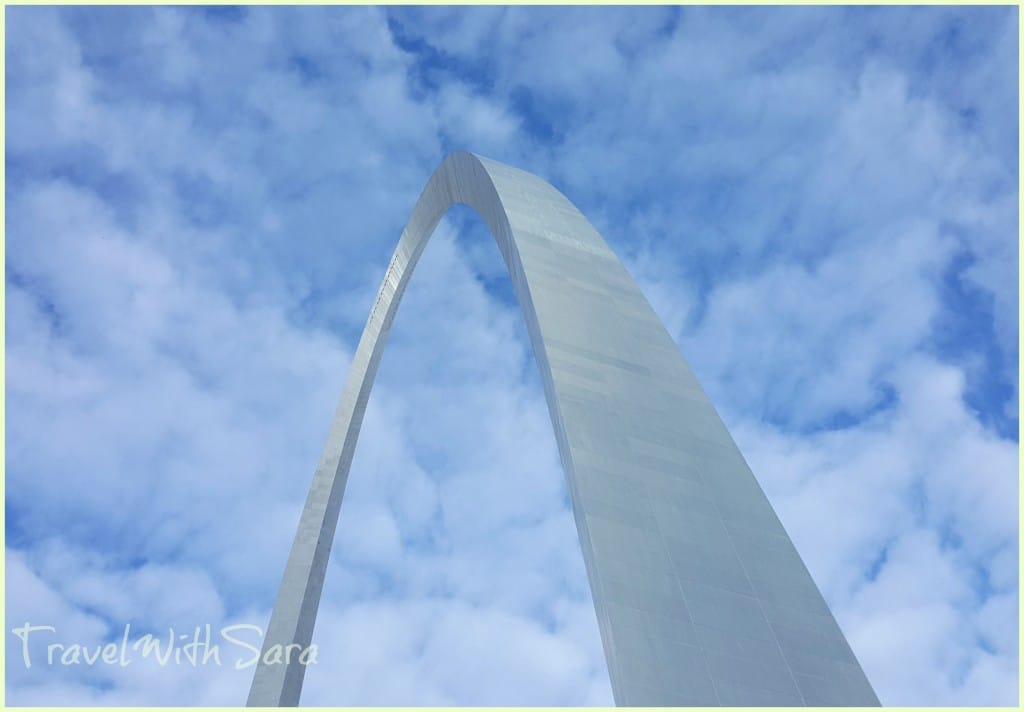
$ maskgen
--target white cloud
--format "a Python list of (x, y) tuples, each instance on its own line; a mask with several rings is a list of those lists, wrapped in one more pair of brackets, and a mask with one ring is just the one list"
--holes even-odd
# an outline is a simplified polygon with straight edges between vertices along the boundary
[[(306, 704), (437, 705), (453, 704), (508, 705), (609, 703), (610, 695), (604, 663), (591, 655), (595, 641), (568, 627), (549, 632), (528, 618), (510, 615), (494, 606), (470, 606), (458, 601), (431, 599), (409, 602), (357, 604), (346, 609), (340, 620), (332, 609), (324, 610), (323, 621), (337, 636), (322, 665), (307, 672)], [(585, 616), (593, 613), (585, 608), (580, 613)]]
[(475, 152), (487, 155), (504, 150), (505, 146), (515, 138), (520, 122), (503, 107), (475, 93), (465, 86), (458, 84), (450, 84), (442, 87), (438, 93), (439, 124), (447, 134), (456, 136)]
[[(879, 415), (856, 428), (804, 437), (789, 435), (747, 420), (733, 430), (813, 574), (834, 608), (884, 704), (944, 704), (946, 700), (984, 700), (977, 704), (1013, 704), (1017, 642), (1004, 618), (996, 630), (994, 610), (1006, 613), (1016, 600), (1017, 446), (984, 430), (964, 405), (962, 373), (921, 357), (908, 359), (893, 381), (900, 398), (894, 414)], [(979, 594), (979, 576), (985, 577), (985, 592)], [(873, 581), (865, 578), (872, 567), (877, 567)]]

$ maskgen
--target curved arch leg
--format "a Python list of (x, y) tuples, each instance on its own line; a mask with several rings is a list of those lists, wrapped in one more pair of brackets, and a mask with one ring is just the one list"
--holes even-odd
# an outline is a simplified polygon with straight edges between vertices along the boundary
[[(443, 215), (454, 203), (468, 204), (485, 219), (508, 267), (538, 365), (573, 508), (616, 703), (622, 705), (878, 705), (878, 701), (840, 629), (768, 501), (718, 415), (654, 311), (611, 249), (571, 202), (542, 179), (496, 162), (462, 152), (449, 155), (429, 180), (400, 239), (357, 348), (301, 518), (264, 643), (265, 651), (275, 644), (309, 646), (341, 502), (364, 411), (397, 306), (424, 246)], [(258, 664), (248, 700), (249, 706), (297, 706), (305, 668), (294, 659), (290, 664)]]

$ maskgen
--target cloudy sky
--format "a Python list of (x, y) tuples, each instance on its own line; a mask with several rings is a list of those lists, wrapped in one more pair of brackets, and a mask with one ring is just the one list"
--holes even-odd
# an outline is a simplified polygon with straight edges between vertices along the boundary
[[(241, 704), (253, 671), (232, 668), (241, 651), (223, 646), (223, 664), (47, 665), (47, 644), (94, 646), (130, 636), (239, 624), (265, 626), (301, 508), (358, 337), (402, 226), (432, 170), (450, 149), (472, 150), (548, 178), (586, 214), (635, 276), (715, 402), (833, 609), (885, 705), (1016, 705), (1018, 685), (1018, 13), (1017, 8), (471, 8), (8, 8), (6, 12), (6, 701), (11, 704)], [(315, 636), (321, 657), (306, 675), (305, 704), (611, 704), (612, 698), (582, 559), (535, 364), (499, 254), (478, 217), (461, 207), (443, 221), (411, 282), (373, 393), (347, 491)], [(30, 636), (31, 669), (11, 628), (27, 623), (54, 627)]]

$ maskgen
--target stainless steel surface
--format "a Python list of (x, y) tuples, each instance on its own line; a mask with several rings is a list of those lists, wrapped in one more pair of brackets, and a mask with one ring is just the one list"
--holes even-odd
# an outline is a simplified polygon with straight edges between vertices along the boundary
[[(401, 237), (358, 346), (301, 519), (264, 645), (310, 642), (343, 493), (365, 407), (395, 311), (422, 250), (443, 214), (455, 203), (468, 204), (483, 217), (497, 241), (518, 297), (540, 372), (574, 512), (616, 703), (620, 705), (878, 705), (878, 700), (811, 577), (740, 452), (667, 331), (614, 253), (579, 211), (548, 183), (526, 172), (467, 153), (449, 154), (428, 182)], [(294, 663), (258, 666), (247, 703), (257, 706), (297, 705), (305, 668)]]

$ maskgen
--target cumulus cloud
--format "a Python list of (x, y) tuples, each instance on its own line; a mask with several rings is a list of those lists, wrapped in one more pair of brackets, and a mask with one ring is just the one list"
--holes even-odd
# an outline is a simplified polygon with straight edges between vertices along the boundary
[[(356, 341), (392, 248), (420, 189), (447, 149), (468, 148), (546, 176), (584, 211), (631, 269), (720, 410), (831, 605), (884, 704), (1016, 704), (1018, 563), (1016, 10), (1009, 8), (56, 8), (18, 7), (9, 9), (6, 65), (7, 621), (57, 626), (59, 640), (94, 645), (117, 639), (127, 621), (140, 630), (266, 622), (303, 500)], [(356, 452), (316, 632), (322, 662), (309, 670), (303, 701), (310, 704), (610, 704), (612, 698), (588, 585), (536, 368), (498, 253), (479, 221), (455, 210), (428, 247), (397, 317)], [(241, 704), (252, 672), (224, 666), (23, 666), (19, 639), (7, 631), (7, 700), (13, 704)]]

